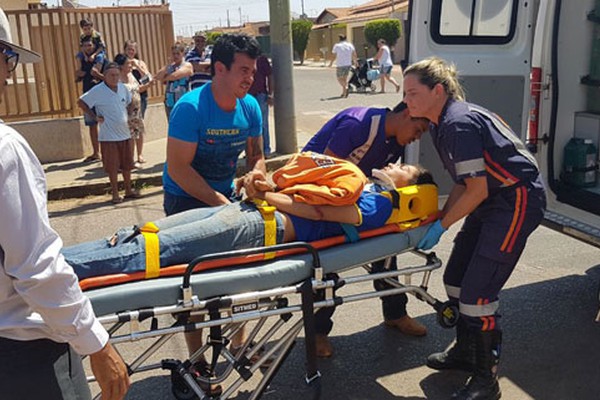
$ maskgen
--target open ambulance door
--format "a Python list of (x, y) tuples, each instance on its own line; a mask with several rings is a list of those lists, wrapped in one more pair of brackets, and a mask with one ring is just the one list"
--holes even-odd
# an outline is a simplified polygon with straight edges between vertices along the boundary
[[(525, 142), (529, 111), (529, 85), (531, 62), (531, 52), (535, 12), (533, 5), (536, 1), (518, 0), (412, 0), (409, 5), (408, 48), (408, 63), (432, 56), (437, 56), (454, 63), (457, 67), (468, 101), (481, 105), (501, 116)], [(440, 193), (447, 194), (452, 185), (449, 175), (445, 172), (429, 135), (424, 135), (421, 140), (407, 148), (407, 162), (418, 162), (431, 170), (440, 186)]]

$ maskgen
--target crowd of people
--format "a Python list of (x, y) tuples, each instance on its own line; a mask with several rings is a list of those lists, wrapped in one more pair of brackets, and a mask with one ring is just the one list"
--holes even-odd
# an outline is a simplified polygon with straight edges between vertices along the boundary
[[(239, 202), (242, 187), (247, 197), (268, 202), (277, 208), (277, 243), (300, 239), (309, 241), (341, 233), (340, 223), (356, 225), (358, 230), (379, 227), (387, 221), (391, 205), (376, 188), (361, 194), (355, 204), (318, 206), (296, 202), (293, 197), (276, 191), (268, 182), (265, 157), (271, 150), (265, 137), (265, 110), (274, 98), (270, 66), (255, 38), (240, 34), (220, 36), (209, 57), (205, 54), (206, 36), (200, 33), (194, 37), (194, 47), (187, 52), (180, 43), (173, 44), (171, 62), (153, 75), (139, 57), (137, 43), (129, 39), (110, 63), (102, 36), (88, 19), (82, 20), (77, 79), (82, 81), (84, 91), (78, 103), (85, 114), (95, 152), (86, 161), (101, 159), (112, 186), (112, 203), (121, 203), (117, 182), (119, 171), (124, 177), (126, 199), (139, 196), (130, 183), (137, 148), (137, 163), (143, 163), (144, 116), (148, 86), (156, 82), (166, 83), (165, 107), (169, 121), (166, 160), (163, 173), (165, 219), (159, 222), (167, 232), (169, 227), (195, 222), (190, 228), (195, 234), (222, 228), (238, 240), (237, 247), (257, 246), (265, 234), (261, 214), (252, 203)], [(396, 163), (406, 146), (429, 130), (441, 159), (455, 184), (437, 220), (431, 224), (416, 248), (427, 250), (436, 245), (446, 230), (465, 217), (443, 277), (449, 299), (457, 304), (460, 314), (454, 346), (430, 356), (425, 363), (433, 369), (464, 369), (472, 374), (466, 385), (453, 394), (452, 399), (500, 399), (497, 370), (502, 339), (498, 311), (499, 293), (517, 264), (530, 233), (540, 224), (545, 206), (545, 192), (536, 162), (508, 125), (490, 111), (466, 101), (454, 65), (432, 57), (407, 67), (403, 82), (405, 99), (392, 109), (356, 107), (342, 111), (323, 126), (303, 149), (334, 159), (344, 159), (367, 176), (376, 175), (384, 189), (434, 181), (422, 167)], [(108, 334), (98, 322), (87, 299), (81, 294), (71, 263), (81, 277), (97, 274), (103, 263), (119, 269), (119, 246), (98, 242), (97, 252), (78, 252), (77, 245), (63, 250), (60, 239), (49, 225), (42, 167), (27, 144), (17, 132), (2, 123), (0, 129), (0, 289), (0, 391), (6, 399), (41, 398), (91, 398), (78, 354), (88, 354), (104, 399), (123, 399), (129, 385), (126, 366), (108, 341)], [(7, 18), (2, 11), (0, 21), (0, 82), (4, 82), (18, 62), (39, 62), (39, 55), (12, 42)], [(406, 314), (406, 295), (382, 298), (384, 324), (408, 335), (425, 336), (427, 328)], [(328, 337), (332, 324), (333, 307), (317, 312), (317, 352), (320, 357), (331, 357), (334, 349)], [(342, 36), (334, 51), (338, 60), (336, 76), (347, 97), (347, 72), (357, 57), (352, 45)], [(399, 87), (390, 76), (387, 45), (381, 41), (378, 54), (384, 79)], [(213, 251), (228, 242), (202, 234), (201, 243), (193, 243), (194, 251), (201, 247)], [(186, 333), (187, 349), (193, 354), (202, 344), (201, 332)], [(235, 181), (237, 160), (245, 150), (247, 174)], [(121, 245), (142, 254), (144, 242), (133, 240)], [(244, 342), (245, 333), (241, 328), (231, 342), (234, 348)], [(206, 359), (193, 366), (198, 374), (205, 373)], [(219, 384), (202, 387), (214, 394), (220, 391)], [(373, 272), (383, 271), (384, 263), (373, 263)], [(386, 289), (386, 282), (375, 281), (376, 290)], [(33, 374), (37, 384), (27, 384)], [(244, 228), (246, 236), (237, 235)]]

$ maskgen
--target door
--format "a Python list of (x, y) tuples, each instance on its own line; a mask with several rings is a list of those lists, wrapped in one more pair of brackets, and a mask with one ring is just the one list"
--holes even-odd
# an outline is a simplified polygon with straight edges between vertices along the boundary
[[(410, 63), (432, 56), (438, 56), (456, 65), (469, 102), (481, 105), (501, 116), (525, 142), (529, 108), (529, 80), (534, 17), (533, 2), (524, 0), (414, 0), (410, 2), (409, 15), (410, 20), (408, 57)], [(429, 135), (424, 135), (420, 142), (411, 145), (407, 152), (407, 161), (420, 163), (432, 171), (440, 187), (440, 193), (448, 193), (452, 185), (448, 174), (444, 172)]]

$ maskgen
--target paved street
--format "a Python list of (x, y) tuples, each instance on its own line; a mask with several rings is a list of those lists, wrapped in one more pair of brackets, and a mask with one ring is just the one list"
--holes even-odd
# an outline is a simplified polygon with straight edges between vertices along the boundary
[[(598, 286), (600, 282), (600, 250), (542, 227), (533, 234), (524, 255), (501, 297), (502, 324), (504, 328), (504, 346), (500, 371), (503, 399), (516, 400), (536, 399), (549, 400), (596, 400), (600, 398), (600, 325), (592, 322), (598, 309)], [(369, 300), (342, 307), (334, 314), (335, 326), (331, 336), (336, 356), (320, 362), (323, 385), (323, 400), (395, 399), (446, 399), (467, 377), (462, 373), (437, 373), (424, 366), (424, 360), (429, 353), (441, 349), (451, 340), (453, 333), (438, 326), (432, 308), (411, 297), (408, 305), (409, 313), (428, 326), (429, 332), (425, 338), (409, 338), (382, 326), (379, 299)], [(115, 207), (95, 197), (50, 202), (50, 221), (67, 245), (111, 235), (116, 228), (163, 217), (161, 188), (145, 188), (143, 198), (127, 202)], [(338, 97), (340, 90), (335, 81), (333, 68), (295, 67), (295, 94), (299, 143), (303, 143), (328, 119), (341, 109), (354, 105), (384, 106), (393, 107), (399, 100), (398, 94), (352, 94), (346, 100)], [(304, 352), (300, 340), (263, 398), (269, 400), (305, 399), (310, 395), (303, 382)], [(166, 372), (156, 371), (134, 376), (128, 399), (172, 399)], [(458, 226), (453, 226), (434, 250), (443, 261), (447, 260)], [(157, 358), (184, 358), (185, 354), (183, 340), (178, 336)], [(430, 292), (439, 299), (444, 297), (441, 271), (435, 271), (432, 277)], [(129, 361), (139, 343), (119, 347)], [(407, 255), (399, 260), (412, 266), (414, 259)]]

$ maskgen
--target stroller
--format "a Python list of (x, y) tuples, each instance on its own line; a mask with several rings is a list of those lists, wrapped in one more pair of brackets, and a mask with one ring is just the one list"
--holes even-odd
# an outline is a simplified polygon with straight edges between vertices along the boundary
[(348, 83), (348, 92), (356, 91), (361, 93), (365, 92), (367, 88), (373, 92), (377, 89), (373, 81), (379, 79), (380, 72), (375, 66), (374, 68), (375, 61), (371, 58), (365, 60), (361, 59), (358, 60), (359, 68), (351, 67), (351, 77)]

